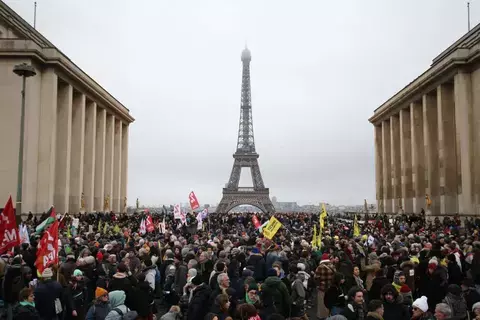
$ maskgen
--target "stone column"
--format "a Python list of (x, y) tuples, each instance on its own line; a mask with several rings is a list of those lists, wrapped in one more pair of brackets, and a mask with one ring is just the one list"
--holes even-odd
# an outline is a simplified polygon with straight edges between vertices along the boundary
[(413, 211), (416, 213), (420, 213), (421, 209), (425, 209), (425, 166), (423, 126), (423, 111), (421, 102), (418, 101), (410, 104), (410, 115), (412, 150), (412, 180), (414, 192), (413, 205)]
[(438, 153), (439, 157), (440, 203), (440, 213), (450, 215), (458, 212), (457, 180), (456, 145), (455, 118), (455, 107), (453, 89), (453, 85), (448, 83), (440, 85), (437, 89), (437, 104), (438, 126)]
[(120, 119), (116, 119), (115, 122), (114, 147), (114, 163), (113, 186), (113, 207), (112, 207), (115, 212), (121, 212), (121, 173), (122, 165), (121, 167), (122, 155), (122, 122)]
[(376, 181), (376, 189), (377, 211), (380, 213), (384, 213), (383, 200), (384, 191), (383, 180), (383, 163), (382, 158), (383, 154), (382, 147), (382, 126), (375, 125), (374, 129), (375, 151), (375, 159)]
[(401, 174), (401, 184), (402, 206), (405, 213), (413, 213), (413, 199), (414, 197), (412, 179), (412, 159), (411, 128), (411, 121), (410, 108), (400, 110), (400, 145), (401, 153), (400, 151)]
[(113, 186), (114, 164), (114, 139), (115, 119), (115, 115), (107, 114), (106, 130), (105, 147), (105, 186), (104, 184), (105, 192), (105, 196), (109, 197), (110, 201), (109, 208), (105, 208), (108, 210), (113, 210), (112, 203), (113, 205)]
[(461, 178), (460, 176), (461, 186), (459, 208), (460, 213), (467, 214), (474, 214), (474, 210), (472, 202), (472, 187), (473, 165), (473, 154), (472, 133), (473, 129), (472, 118), (473, 113), (472, 106), (472, 88), (471, 75), (461, 70), (454, 78), (455, 112), (455, 124), (459, 145), (459, 151), (456, 155), (460, 157)]
[(85, 198), (85, 212), (93, 212), (94, 210), (95, 171), (96, 149), (95, 147), (96, 141), (97, 107), (95, 102), (89, 101), (86, 106), (85, 129), (84, 159), (83, 184), (83, 190)]
[(106, 130), (106, 110), (101, 108), (97, 107), (96, 124), (96, 135), (95, 158), (95, 173), (94, 182), (95, 186), (94, 191), (94, 211), (103, 211), (105, 191), (104, 190), (105, 164), (105, 152)]
[(68, 212), (69, 206), (70, 182), (71, 139), (72, 127), (72, 109), (73, 89), (70, 84), (60, 83), (58, 88), (57, 115), (56, 146), (56, 158), (55, 181), (55, 186), (54, 203), (56, 211), (62, 214)]
[(78, 213), (81, 209), (81, 198), (83, 190), (84, 152), (85, 128), (85, 110), (86, 98), (84, 94), (77, 92), (74, 94), (72, 116), (72, 131), (71, 154), (70, 186), (70, 196), (69, 213)]
[(438, 161), (439, 157), (438, 150), (438, 134), (437, 117), (438, 119), (437, 110), (437, 96), (435, 91), (435, 94), (428, 94), (424, 95), (422, 100), (423, 104), (424, 139), (426, 167), (426, 188), (425, 193), (430, 196), (432, 203), (430, 210), (431, 210), (432, 214), (438, 214), (440, 209), (439, 190), (439, 170)]
[(122, 159), (121, 164), (122, 166), (121, 171), (122, 175), (121, 180), (121, 212), (126, 212), (125, 201), (127, 194), (127, 189), (128, 167), (128, 138), (129, 124), (124, 124), (122, 130)]
[(391, 139), (390, 120), (382, 121), (382, 142), (383, 162), (382, 160), (383, 168), (383, 197), (383, 207), (385, 213), (393, 213), (392, 202), (392, 186), (391, 179), (392, 175), (391, 164)]
[(394, 213), (398, 212), (400, 204), (401, 198), (401, 182), (400, 147), (400, 133), (399, 116), (395, 115), (390, 117), (391, 143), (391, 165), (392, 175), (391, 182), (393, 194), (392, 199), (392, 208)]
[(41, 106), (39, 122), (40, 126), (38, 142), (39, 145), (37, 181), (37, 213), (46, 212), (54, 203), (55, 179), (56, 136), (57, 116), (57, 101), (58, 79), (56, 74), (52, 68), (47, 68), (42, 73), (41, 96)]

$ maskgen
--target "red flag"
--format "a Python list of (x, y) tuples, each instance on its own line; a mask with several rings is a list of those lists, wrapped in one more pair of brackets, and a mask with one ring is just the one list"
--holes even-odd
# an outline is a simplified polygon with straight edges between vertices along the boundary
[(20, 243), (20, 240), (18, 228), (16, 224), (15, 215), (13, 206), (13, 202), (11, 196), (10, 196), (4, 208), (0, 218), (0, 254), (14, 247)]
[(261, 225), (261, 224), (257, 217), (255, 216), (257, 215), (253, 215), (252, 220), (253, 223), (256, 229), (258, 229)]
[(189, 199), (190, 205), (192, 210), (194, 210), (200, 207), (198, 200), (193, 191), (189, 194)]
[(145, 220), (145, 225), (147, 232), (153, 232), (155, 228), (153, 223), (152, 218), (150, 215), (148, 215), (146, 221)]
[(35, 264), (40, 275), (44, 270), (52, 265), (58, 264), (58, 231), (59, 223), (56, 219), (55, 221), (44, 233), (38, 245), (37, 256)]

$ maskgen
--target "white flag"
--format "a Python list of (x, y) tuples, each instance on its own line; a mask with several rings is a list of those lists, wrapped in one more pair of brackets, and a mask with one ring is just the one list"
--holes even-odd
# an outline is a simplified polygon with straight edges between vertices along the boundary
[(139, 229), (140, 234), (144, 235), (146, 232), (146, 228), (145, 219), (142, 219), (140, 226), (140, 231)]

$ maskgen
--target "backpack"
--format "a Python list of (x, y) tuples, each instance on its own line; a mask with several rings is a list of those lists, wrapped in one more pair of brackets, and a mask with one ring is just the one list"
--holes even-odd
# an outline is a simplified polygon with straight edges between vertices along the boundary
[(135, 311), (131, 311), (127, 309), (128, 310), (126, 314), (125, 314), (118, 308), (113, 308), (112, 311), (114, 311), (119, 315), (120, 315), (122, 320), (131, 320), (136, 318), (137, 316), (138, 318), (138, 313)]

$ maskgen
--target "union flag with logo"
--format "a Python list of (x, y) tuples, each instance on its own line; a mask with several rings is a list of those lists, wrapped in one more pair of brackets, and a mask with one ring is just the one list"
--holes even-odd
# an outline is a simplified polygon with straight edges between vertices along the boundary
[(18, 229), (15, 218), (15, 214), (13, 206), (13, 202), (11, 196), (10, 196), (0, 216), (0, 254), (20, 244), (19, 230)]
[(40, 275), (45, 269), (57, 264), (58, 264), (58, 232), (59, 224), (58, 220), (54, 220), (56, 221), (44, 232), (42, 237), (38, 245), (37, 254), (35, 265)]

